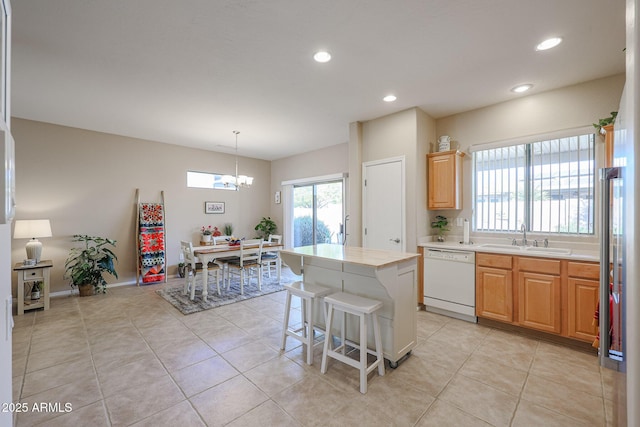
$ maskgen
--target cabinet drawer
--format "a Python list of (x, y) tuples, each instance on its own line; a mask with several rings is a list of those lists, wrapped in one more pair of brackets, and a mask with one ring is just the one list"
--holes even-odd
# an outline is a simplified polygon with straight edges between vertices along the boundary
[(573, 277), (591, 279), (599, 279), (600, 271), (600, 267), (598, 263), (574, 262), (568, 262), (568, 276)]
[(476, 262), (478, 266), (484, 266), (497, 268), (510, 269), (512, 268), (512, 257), (508, 255), (503, 255), (484, 253), (476, 253)]
[(518, 269), (521, 271), (527, 271), (536, 273), (545, 274), (560, 275), (561, 266), (561, 262), (558, 260), (554, 260), (539, 258), (535, 258), (519, 257)]
[(24, 270), (22, 273), (23, 281), (38, 280), (43, 280), (44, 276), (44, 269), (42, 268), (38, 268), (34, 269)]

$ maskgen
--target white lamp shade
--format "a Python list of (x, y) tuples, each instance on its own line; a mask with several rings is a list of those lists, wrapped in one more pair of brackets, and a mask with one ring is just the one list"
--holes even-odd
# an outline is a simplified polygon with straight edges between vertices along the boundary
[(52, 235), (50, 224), (50, 222), (47, 218), (42, 220), (17, 220), (15, 224), (14, 233), (14, 238), (17, 239), (24, 238), (28, 238), (51, 237)]

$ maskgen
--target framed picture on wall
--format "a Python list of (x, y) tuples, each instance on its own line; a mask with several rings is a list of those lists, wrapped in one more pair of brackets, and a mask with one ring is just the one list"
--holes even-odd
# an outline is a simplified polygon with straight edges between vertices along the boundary
[(205, 202), (205, 213), (208, 214), (224, 214), (225, 212), (225, 203), (223, 202)]

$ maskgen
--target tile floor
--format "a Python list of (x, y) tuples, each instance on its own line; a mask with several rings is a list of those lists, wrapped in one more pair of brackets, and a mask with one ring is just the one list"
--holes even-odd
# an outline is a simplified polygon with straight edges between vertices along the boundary
[[(418, 344), (410, 357), (395, 370), (387, 369), (384, 378), (371, 373), (367, 395), (358, 392), (358, 371), (334, 361), (326, 375), (319, 374), (322, 346), (316, 346), (314, 366), (305, 366), (302, 348), (290, 338), (285, 352), (279, 350), (285, 292), (281, 292), (191, 315), (184, 316), (154, 292), (159, 285), (139, 287), (131, 286), (111, 288), (108, 294), (85, 298), (75, 296), (54, 298), (49, 311), (29, 312), (15, 319), (13, 347), (14, 402), (26, 402), (30, 411), (16, 414), (15, 425), (78, 426), (303, 426), (326, 425), (404, 426), (614, 426), (612, 404), (616, 374), (599, 368), (594, 356), (525, 337), (421, 311), (418, 315)], [(33, 411), (33, 404), (49, 403), (43, 412)], [(72, 410), (64, 412), (68, 402)]]

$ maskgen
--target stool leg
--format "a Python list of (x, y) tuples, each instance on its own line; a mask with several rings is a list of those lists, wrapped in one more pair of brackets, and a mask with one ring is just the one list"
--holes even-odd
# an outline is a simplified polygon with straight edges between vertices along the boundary
[(360, 392), (365, 395), (367, 391), (367, 323), (366, 314), (362, 313), (360, 315), (360, 380)]
[(302, 336), (306, 341), (307, 335), (306, 329), (307, 315), (307, 311), (306, 302), (304, 298), (300, 297), (301, 315), (302, 325), (301, 323), (302, 329)]
[(284, 319), (283, 329), (282, 336), (281, 349), (284, 350), (285, 348), (287, 333), (290, 314), (291, 300), (291, 292), (287, 291), (285, 308)]
[(373, 312), (372, 317), (374, 332), (376, 351), (376, 355), (378, 362), (378, 372), (380, 376), (384, 376), (385, 372), (381, 335), (378, 319), (377, 313)]
[(314, 321), (313, 314), (314, 316), (313, 303), (313, 298), (306, 298), (305, 303), (309, 305), (308, 310), (309, 316), (308, 327), (306, 339), (307, 345), (307, 364), (312, 366), (313, 360), (313, 353), (314, 331), (313, 327)]
[(333, 315), (334, 313), (332, 304), (328, 304), (327, 311), (326, 325), (325, 334), (325, 340), (323, 348), (323, 353), (321, 365), (321, 373), (325, 374), (327, 370), (327, 355), (331, 339), (331, 331)]
[(346, 346), (345, 342), (346, 338), (347, 316), (347, 312), (343, 312), (342, 315), (341, 339), (342, 350), (342, 354), (346, 356)]

